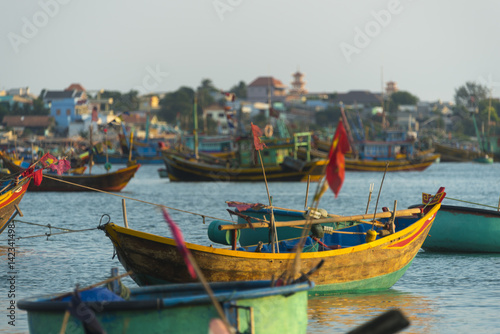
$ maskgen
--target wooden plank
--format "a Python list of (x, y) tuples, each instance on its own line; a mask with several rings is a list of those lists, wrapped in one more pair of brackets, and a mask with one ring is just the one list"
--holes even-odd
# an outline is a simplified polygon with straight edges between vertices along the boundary
[[(367, 219), (378, 218), (388, 218), (392, 217), (393, 213), (389, 211), (385, 212), (382, 212), (374, 214), (367, 214), (348, 216), (342, 216), (330, 218), (317, 219), (311, 220), (301, 220), (280, 222), (276, 222), (276, 227), (294, 226), (303, 225), (311, 222), (315, 224), (330, 223), (352, 221)], [(236, 224), (220, 225), (218, 230), (231, 230), (253, 228), (265, 228), (269, 227), (269, 223), (257, 222), (259, 223), (246, 224)], [(414, 208), (412, 209), (401, 210), (395, 212), (395, 217), (404, 216), (412, 216), (410, 215), (421, 213), (421, 208)]]

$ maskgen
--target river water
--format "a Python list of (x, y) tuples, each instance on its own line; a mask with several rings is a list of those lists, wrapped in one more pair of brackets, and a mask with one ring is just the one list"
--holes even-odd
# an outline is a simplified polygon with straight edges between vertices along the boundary
[[(412, 323), (403, 333), (500, 333), (500, 254), (442, 254), (425, 252), (421, 250), (404, 276), (389, 290), (367, 294), (346, 294), (310, 299), (308, 333), (345, 333), (391, 308), (399, 308)], [(118, 267), (123, 274), (124, 269), (113, 255), (112, 244), (102, 231), (95, 230), (45, 237), (46, 232), (56, 233), (60, 230), (28, 224), (32, 223), (76, 230), (95, 228), (106, 213), (117, 224), (123, 225), (122, 198), (105, 193), (45, 193), (27, 192), (20, 206), (24, 215), (15, 226), (16, 239), (15, 278), (15, 297), (8, 297), (10, 287), (6, 252), (7, 236), (5, 232), (0, 235), (0, 305), (3, 315), (0, 319), (0, 333), (28, 333), (27, 314), (20, 310), (16, 310), (14, 326), (8, 324), (7, 309), (11, 302), (39, 294), (70, 291), (75, 285), (86, 286), (107, 279), (112, 267)], [(224, 202), (229, 200), (267, 203), (265, 183), (173, 183), (158, 177), (158, 166), (144, 165), (119, 196), (126, 196), (127, 219), (131, 228), (166, 236), (170, 233), (156, 204), (225, 219), (229, 218)], [(422, 192), (434, 193), (443, 185), (449, 198), (496, 206), (500, 195), (500, 164), (486, 165), (467, 163), (439, 163), (422, 172), (387, 173), (380, 194), (378, 212), (384, 205), (392, 209), (396, 199), (399, 210), (420, 202)], [(370, 183), (375, 185), (370, 208), (373, 213), (383, 174), (347, 172), (344, 184), (337, 199), (330, 191), (323, 196), (320, 207), (337, 214), (351, 215), (365, 212)], [(300, 209), (305, 205), (306, 183), (269, 183), (269, 190), (276, 206)], [(171, 215), (183, 231), (186, 241), (207, 245), (211, 244), (206, 235), (209, 218), (204, 225), (201, 216), (170, 210)], [(445, 199), (444, 203), (452, 205), (471, 205)], [(131, 287), (137, 286), (129, 277), (123, 282)], [(317, 185), (312, 183), (309, 192), (311, 197)], [(93, 173), (103, 172), (94, 166)], [(26, 238), (39, 235), (43, 237)]]

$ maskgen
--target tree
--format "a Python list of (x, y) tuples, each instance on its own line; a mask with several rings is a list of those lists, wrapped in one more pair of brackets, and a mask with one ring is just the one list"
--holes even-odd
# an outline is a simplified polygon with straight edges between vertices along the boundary
[(471, 102), (476, 103), (487, 98), (488, 93), (488, 89), (484, 86), (481, 85), (474, 82), (466, 82), (466, 84), (462, 86), (455, 90), (455, 94), (454, 98), (455, 100), (455, 104), (460, 107), (466, 107), (470, 106)]
[(50, 109), (46, 107), (46, 105), (40, 95), (38, 98), (33, 100), (32, 113), (34, 115), (49, 115), (50, 113)]
[(238, 84), (233, 86), (232, 88), (228, 91), (235, 94), (237, 98), (244, 99), (247, 97), (247, 86), (244, 81), (240, 81)]
[(404, 105), (416, 105), (419, 99), (417, 97), (406, 91), (399, 91), (391, 94), (388, 100), (388, 110), (390, 113), (397, 112), (399, 106)]
[(213, 84), (211, 80), (209, 79), (203, 79), (200, 86), (197, 89), (198, 103), (200, 108), (203, 109), (215, 103), (215, 99), (213, 97), (213, 93), (217, 92), (218, 90)]
[(166, 94), (164, 98), (160, 100), (160, 104), (161, 108), (158, 114), (160, 118), (169, 122), (173, 122), (177, 119), (177, 115), (187, 117), (192, 117), (195, 91), (192, 88), (183, 86), (176, 91), (171, 93)]

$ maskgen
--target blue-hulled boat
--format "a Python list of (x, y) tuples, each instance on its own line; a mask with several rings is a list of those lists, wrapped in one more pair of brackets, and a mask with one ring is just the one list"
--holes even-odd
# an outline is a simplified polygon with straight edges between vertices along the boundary
[(465, 252), (496, 253), (500, 253), (500, 212), (492, 210), (458, 206), (442, 205), (436, 217), (428, 236), (422, 246), (424, 250), (429, 251), (452, 252)]
[[(207, 333), (210, 321), (219, 316), (203, 286), (198, 283), (191, 283), (134, 288), (130, 289), (130, 300), (125, 300), (103, 288), (81, 292), (81, 299), (84, 305), (92, 307), (99, 323), (108, 334), (119, 333)], [(230, 324), (241, 333), (306, 333), (307, 323), (307, 292), (314, 284), (302, 283), (272, 287), (270, 281), (210, 283), (216, 299), (221, 305)], [(28, 312), (29, 331), (33, 334), (59, 333), (63, 322), (63, 318), (69, 304), (69, 297), (62, 298), (55, 294), (19, 300), (18, 304), (19, 308)], [(80, 320), (71, 315), (66, 327), (66, 333), (84, 333), (83, 326)]]

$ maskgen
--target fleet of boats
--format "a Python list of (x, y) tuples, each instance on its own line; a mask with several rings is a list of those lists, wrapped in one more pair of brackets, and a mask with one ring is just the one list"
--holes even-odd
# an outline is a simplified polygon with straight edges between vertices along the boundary
[[(434, 195), (424, 194), (422, 203), (403, 210), (384, 209), (380, 212), (346, 216), (329, 213), (316, 207), (321, 193), (316, 193), (313, 206), (302, 209), (281, 208), (268, 204), (227, 201), (228, 211), (237, 221), (222, 219), (212, 221), (207, 230), (207, 239), (216, 244), (209, 246), (184, 242), (177, 232), (170, 238), (121, 226), (110, 222), (99, 226), (112, 243), (119, 261), (139, 287), (120, 290), (104, 288), (77, 289), (70, 293), (27, 298), (19, 301), (17, 306), (28, 313), (30, 333), (60, 332), (62, 328), (70, 332), (83, 332), (96, 325), (96, 333), (159, 332), (206, 333), (209, 328), (215, 333), (306, 333), (308, 296), (381, 290), (391, 288), (409, 268), (419, 250), (443, 252), (500, 252), (500, 209), (489, 210), (440, 204), (447, 197), (442, 187)], [(159, 169), (160, 177), (167, 177), (172, 181), (265, 181), (309, 181), (317, 181), (319, 189), (335, 155), (337, 142), (314, 142), (310, 133), (299, 133), (287, 138), (271, 138), (243, 137), (234, 142), (234, 150), (216, 150), (215, 139), (211, 144), (213, 152), (188, 149), (165, 148), (155, 152), (151, 157), (160, 157), (166, 168)], [(5, 153), (0, 154), (3, 165), (0, 195), (0, 233), (17, 214), (21, 214), (19, 205), (26, 191), (121, 191), (134, 176), (140, 166), (130, 152), (125, 168), (94, 175), (84, 173), (86, 167), (65, 172), (51, 162), (54, 172), (49, 172), (46, 164), (39, 166), (40, 160), (23, 167), (11, 156)], [(351, 171), (390, 172), (424, 170), (439, 158), (439, 154), (414, 149), (415, 140), (406, 133), (386, 131), (384, 140), (350, 140), (351, 150), (336, 167)], [(89, 308), (95, 322), (91, 323), (81, 319), (73, 310), (79, 308)], [(108, 154), (106, 164), (111, 162)]]

